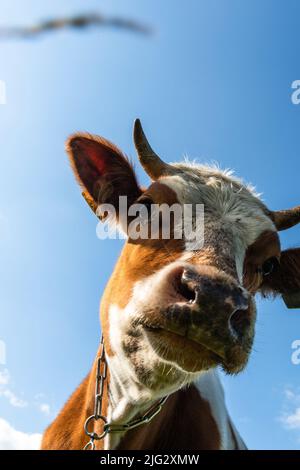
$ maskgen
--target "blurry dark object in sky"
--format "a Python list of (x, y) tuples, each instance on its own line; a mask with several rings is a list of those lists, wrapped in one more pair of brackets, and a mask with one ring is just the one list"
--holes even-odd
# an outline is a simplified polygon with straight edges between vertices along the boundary
[(70, 28), (73, 29), (83, 29), (90, 26), (99, 27), (109, 27), (111, 28), (128, 30), (134, 32), (144, 34), (150, 34), (151, 30), (148, 26), (133, 20), (116, 17), (106, 17), (98, 13), (90, 13), (64, 18), (59, 18), (46, 20), (31, 26), (9, 27), (0, 27), (0, 39), (23, 38), (31, 38), (46, 32), (52, 32), (58, 30)]

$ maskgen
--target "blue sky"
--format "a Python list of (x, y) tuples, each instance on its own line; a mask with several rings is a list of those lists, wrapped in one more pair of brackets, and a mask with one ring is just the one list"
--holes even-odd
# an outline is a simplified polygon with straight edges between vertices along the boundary
[[(300, 164), (300, 107), (291, 103), (291, 83), (300, 77), (299, 2), (291, 0), (287, 2), (223, 0), (151, 0), (117, 0), (29, 1), (1, 0), (1, 25), (30, 23), (43, 18), (89, 11), (97, 11), (138, 19), (154, 27), (155, 33), (151, 38), (113, 30), (55, 33), (36, 40), (0, 42), (0, 79), (6, 82), (7, 104), (0, 105), (1, 139), (0, 174), (0, 290), (0, 339), (6, 343), (7, 365), (0, 365), (0, 427), (15, 436), (14, 430), (22, 431), (28, 443), (28, 433), (41, 433), (88, 371), (94, 358), (99, 340), (98, 307), (101, 295), (121, 248), (121, 241), (99, 241), (96, 236), (96, 220), (80, 196), (64, 152), (64, 141), (69, 134), (77, 130), (86, 130), (103, 135), (116, 143), (129, 155), (135, 156), (131, 135), (134, 117), (140, 117), (155, 148), (166, 160), (178, 160), (185, 154), (200, 161), (218, 161), (222, 167), (229, 167), (256, 186), (272, 210), (300, 204), (299, 176)], [(288, 311), (280, 299), (273, 301), (258, 301), (259, 312), (255, 347), (248, 368), (237, 377), (224, 377), (228, 406), (239, 430), (250, 448), (295, 449), (300, 448), (300, 367), (291, 363), (291, 343), (300, 337), (300, 311)], [(283, 247), (296, 246), (300, 241), (299, 226), (281, 235)], [(137, 165), (140, 182), (147, 183), (147, 178)]]

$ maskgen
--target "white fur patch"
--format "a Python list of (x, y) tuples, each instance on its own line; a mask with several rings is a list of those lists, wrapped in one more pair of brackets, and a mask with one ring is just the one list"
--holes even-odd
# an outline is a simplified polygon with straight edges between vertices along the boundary
[[(109, 312), (109, 319), (110, 329), (109, 333), (110, 341), (110, 346), (114, 353), (113, 357), (107, 356), (107, 361), (110, 372), (110, 404), (108, 412), (108, 419), (111, 423), (118, 424), (123, 424), (127, 423), (137, 415), (145, 411), (157, 400), (175, 391), (193, 379), (196, 376), (191, 374), (189, 381), (187, 374), (164, 361), (157, 355), (145, 337), (141, 339), (140, 362), (147, 361), (147, 367), (153, 372), (153, 387), (150, 388), (140, 382), (137, 375), (133, 364), (129, 357), (124, 354), (122, 337), (127, 334), (127, 330), (133, 317), (140, 314), (139, 307), (139, 294), (131, 296), (133, 297), (125, 309), (121, 309), (115, 305), (111, 306)], [(105, 439), (105, 449), (111, 449), (116, 448), (123, 434), (108, 434)], [(164, 384), (161, 379), (165, 371), (167, 379)], [(139, 292), (138, 287), (135, 292)]]
[[(242, 285), (243, 267), (246, 250), (266, 230), (276, 231), (274, 224), (266, 214), (266, 208), (251, 185), (246, 186), (240, 181), (232, 176), (230, 172), (188, 163), (173, 165), (184, 172), (178, 175), (164, 177), (159, 181), (174, 190), (181, 204), (203, 204), (205, 212), (204, 241), (210, 231), (217, 231), (221, 229), (228, 232), (228, 236), (233, 242), (234, 256), (238, 278)], [(194, 251), (200, 250), (198, 246), (193, 246)]]
[(237, 441), (239, 449), (246, 449), (245, 444), (232, 423), (227, 410), (225, 400), (223, 388), (216, 369), (204, 373), (194, 382), (202, 399), (204, 399), (208, 402), (219, 431), (221, 436), (221, 449), (226, 450), (235, 449), (235, 442), (232, 435), (232, 431), (234, 432), (236, 441)]

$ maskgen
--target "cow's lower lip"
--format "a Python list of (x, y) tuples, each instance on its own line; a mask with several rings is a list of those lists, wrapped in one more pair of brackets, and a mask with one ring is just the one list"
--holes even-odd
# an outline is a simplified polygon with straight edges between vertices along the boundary
[(145, 325), (144, 324), (144, 328), (151, 334), (157, 335), (161, 334), (166, 337), (167, 335), (171, 341), (183, 341), (190, 344), (196, 349), (200, 350), (200, 352), (203, 352), (203, 349), (212, 354), (219, 362), (223, 362), (225, 359), (221, 352), (215, 350), (208, 345), (201, 342), (197, 341), (182, 334), (160, 327)]

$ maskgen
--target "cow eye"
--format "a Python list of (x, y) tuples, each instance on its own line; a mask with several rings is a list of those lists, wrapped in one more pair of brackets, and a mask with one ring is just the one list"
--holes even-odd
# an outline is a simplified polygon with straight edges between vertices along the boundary
[(279, 260), (275, 257), (271, 257), (273, 258), (270, 258), (263, 263), (261, 271), (263, 276), (267, 276), (271, 274), (271, 273), (275, 271), (279, 264)]

